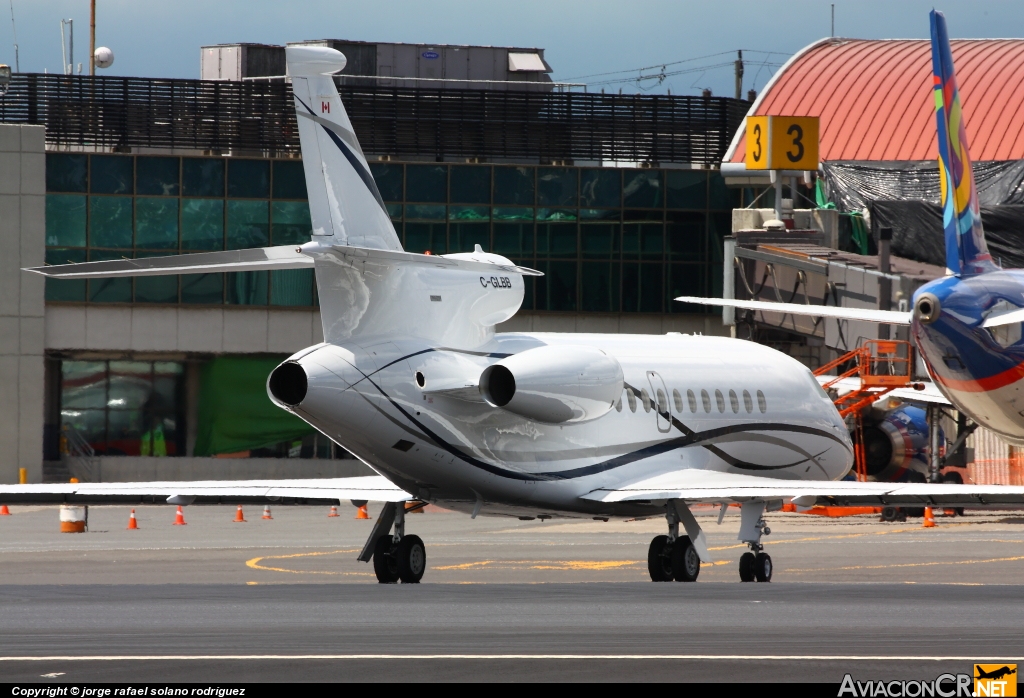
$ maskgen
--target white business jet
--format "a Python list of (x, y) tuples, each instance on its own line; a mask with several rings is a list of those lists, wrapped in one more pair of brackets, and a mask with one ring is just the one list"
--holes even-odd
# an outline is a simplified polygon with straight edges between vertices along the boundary
[(312, 241), (304, 245), (44, 267), (30, 270), (56, 279), (300, 268), (315, 268), (325, 341), (293, 355), (269, 374), (268, 391), (274, 403), (317, 428), (380, 474), (350, 479), (1, 486), (0, 501), (136, 502), (337, 501), (348, 499), (387, 502), (358, 560), (372, 561), (379, 582), (418, 582), (426, 569), (425, 544), (407, 531), (405, 502), (432, 503), (471, 514), (538, 518), (666, 517), (666, 533), (652, 540), (647, 561), (652, 581), (694, 581), (709, 555), (704, 535), (690, 508), (691, 503), (741, 504), (740, 539), (751, 547), (740, 560), (741, 580), (768, 582), (772, 577), (772, 559), (763, 551), (764, 513), (791, 501), (797, 504), (983, 505), (1024, 503), (1024, 488), (839, 482), (854, 462), (847, 427), (811, 373), (797, 361), (773, 349), (737, 339), (683, 335), (651, 336), (526, 333), (495, 334), (494, 326), (514, 316), (524, 298), (524, 276), (539, 274), (483, 250), (439, 256), (403, 252), (331, 77), (346, 65), (343, 54), (327, 48), (287, 47), (287, 61), (294, 92), (313, 227)]

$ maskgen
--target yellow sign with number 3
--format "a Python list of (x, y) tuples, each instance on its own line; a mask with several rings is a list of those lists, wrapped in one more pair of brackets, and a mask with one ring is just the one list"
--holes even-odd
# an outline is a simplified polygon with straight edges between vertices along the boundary
[(819, 163), (819, 117), (773, 116), (748, 116), (746, 120), (746, 149), (745, 162), (747, 170), (817, 170)]

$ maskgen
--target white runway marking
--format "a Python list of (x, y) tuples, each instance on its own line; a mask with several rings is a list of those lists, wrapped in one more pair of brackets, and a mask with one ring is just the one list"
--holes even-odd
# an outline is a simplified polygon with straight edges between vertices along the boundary
[(978, 655), (960, 656), (892, 656), (870, 655), (715, 655), (693, 654), (400, 654), (349, 654), (345, 655), (148, 655), (18, 656), (0, 656), (0, 662), (35, 661), (212, 661), (235, 660), (506, 660), (734, 660), (757, 661), (912, 661), (935, 662), (943, 661), (996, 662), (1017, 662), (1021, 657), (999, 657)]

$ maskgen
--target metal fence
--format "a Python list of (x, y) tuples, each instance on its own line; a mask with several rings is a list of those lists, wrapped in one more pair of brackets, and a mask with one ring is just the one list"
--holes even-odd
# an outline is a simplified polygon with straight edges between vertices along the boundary
[[(541, 161), (608, 160), (630, 162), (711, 164), (719, 162), (750, 104), (733, 98), (659, 95), (630, 95), (339, 85), (340, 92), (363, 148), (368, 154), (400, 157), (471, 158)], [(6, 95), (0, 97), (0, 122), (45, 124), (47, 145), (107, 148), (163, 148), (220, 151), (257, 151), (271, 156), (299, 151), (299, 142), (289, 83), (254, 81), (239, 82), (24, 74), (15, 74)]]

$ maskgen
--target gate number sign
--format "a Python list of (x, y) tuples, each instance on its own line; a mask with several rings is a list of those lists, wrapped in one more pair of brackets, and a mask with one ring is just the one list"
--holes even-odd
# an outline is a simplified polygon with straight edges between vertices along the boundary
[(817, 170), (819, 163), (819, 117), (778, 116), (748, 116), (746, 120), (746, 146), (745, 165), (748, 170)]

